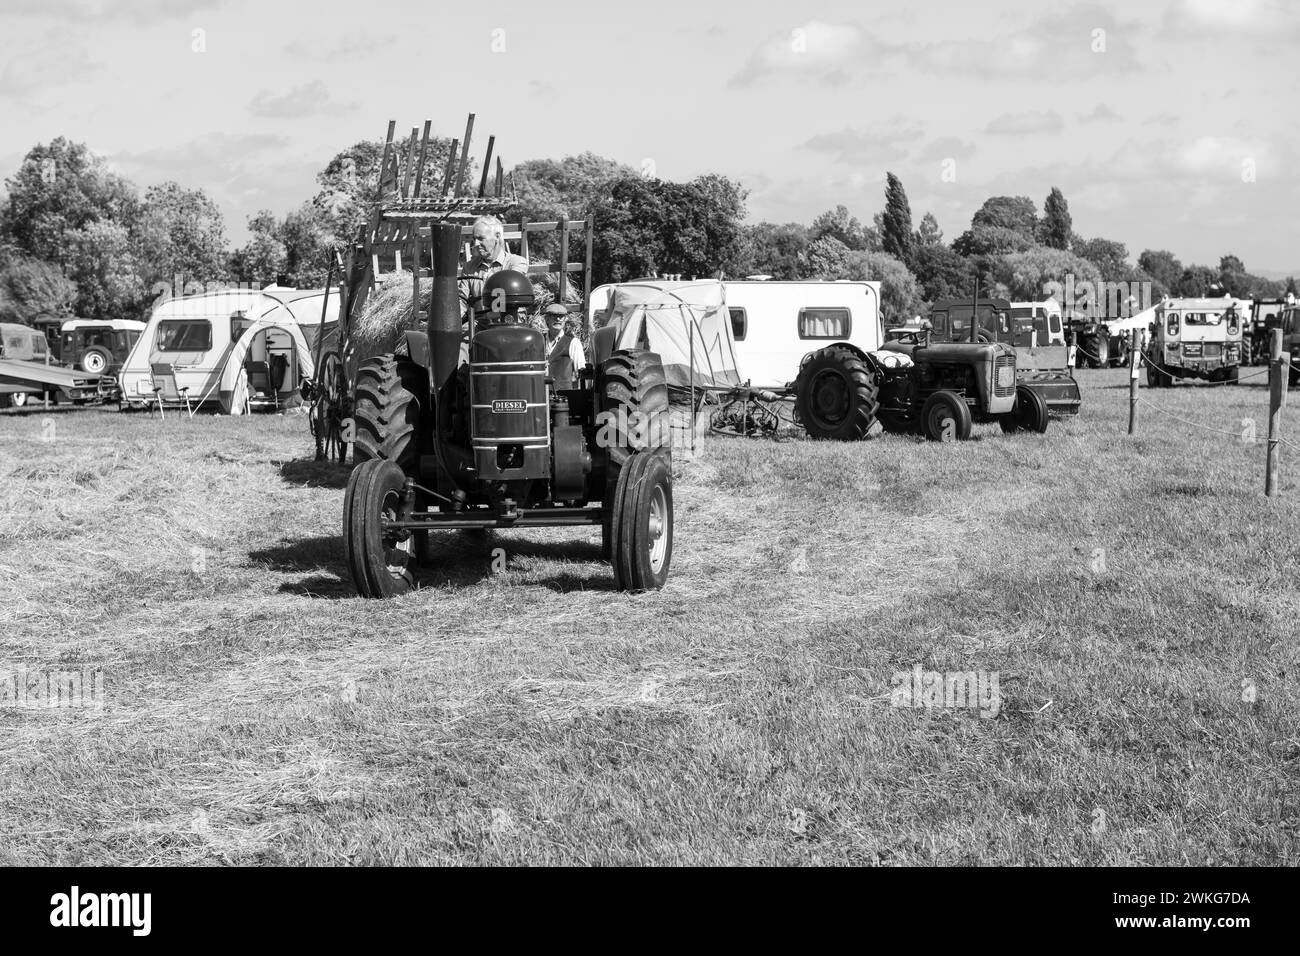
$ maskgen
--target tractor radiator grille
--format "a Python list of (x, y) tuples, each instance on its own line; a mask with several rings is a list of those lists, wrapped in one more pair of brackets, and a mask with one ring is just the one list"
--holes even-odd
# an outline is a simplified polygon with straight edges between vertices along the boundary
[(995, 359), (994, 366), (994, 397), (1001, 397), (1011, 396), (1015, 394), (1016, 383), (1015, 378), (1015, 360), (1013, 356), (1000, 356)]

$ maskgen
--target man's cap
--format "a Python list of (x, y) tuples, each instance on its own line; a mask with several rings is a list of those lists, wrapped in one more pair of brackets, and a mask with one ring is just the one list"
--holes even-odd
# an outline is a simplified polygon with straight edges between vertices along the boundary
[(568, 314), (568, 309), (563, 305), (556, 303), (552, 303), (545, 308), (544, 313), (547, 317), (551, 316), (566, 317)]

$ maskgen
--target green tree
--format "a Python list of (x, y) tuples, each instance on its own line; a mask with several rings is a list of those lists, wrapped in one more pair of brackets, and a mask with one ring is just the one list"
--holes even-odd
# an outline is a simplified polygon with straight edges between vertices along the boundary
[(965, 232), (954, 241), (953, 250), (965, 257), (980, 257), (995, 256), (1025, 251), (1038, 245), (1020, 231), (1000, 226), (978, 225)]
[(248, 220), (248, 229), (251, 235), (247, 243), (231, 255), (230, 269), (236, 279), (260, 287), (273, 283), (287, 271), (288, 252), (281, 236), (281, 224), (270, 210), (262, 210)]
[(1289, 276), (1286, 280), (1285, 294), (1295, 295), (1300, 294), (1300, 290), (1298, 290), (1296, 280), (1294, 276)]
[(863, 251), (879, 246), (879, 237), (871, 227), (864, 227), (856, 217), (852, 216), (847, 207), (841, 204), (815, 218), (808, 230), (809, 239), (814, 242), (823, 237), (831, 237), (838, 240), (850, 250)]
[(567, 156), (560, 160), (544, 159), (529, 160), (515, 166), (511, 171), (518, 198), (517, 207), (522, 218), (537, 221), (548, 221), (563, 218), (584, 219), (608, 192), (612, 184), (620, 179), (637, 175), (637, 171), (631, 167), (588, 151), (575, 156)]
[(1131, 278), (1134, 270), (1128, 261), (1128, 253), (1126, 245), (1116, 241), (1099, 238), (1088, 240), (1077, 240), (1073, 245), (1073, 251), (1079, 256), (1093, 263), (1101, 272), (1106, 282), (1126, 281)]
[(148, 305), (147, 287), (141, 277), (142, 269), (135, 252), (135, 244), (127, 227), (112, 220), (91, 221), (71, 234), (67, 241), (71, 256), (70, 270), (77, 278), (78, 295), (76, 309), (78, 316), (100, 320), (141, 317)]
[[(318, 191), (311, 201), (325, 218), (332, 241), (346, 248), (354, 242), (374, 203), (378, 200), (384, 144), (381, 140), (365, 140), (337, 153), (317, 175)], [(431, 135), (421, 177), (421, 194), (428, 197), (441, 194), (450, 153), (450, 138)], [(393, 155), (397, 158), (398, 187), (404, 174), (409, 139), (403, 139), (394, 144)], [(476, 161), (471, 157), (465, 181), (469, 189), (476, 194), (479, 181)], [(414, 169), (410, 186), (414, 187)], [(416, 155), (418, 161), (419, 147), (417, 142)], [(393, 169), (393, 159), (388, 168)]]
[[(74, 307), (78, 315), (117, 318), (112, 308), (136, 308), (135, 294), (126, 290), (140, 282), (126, 283), (121, 265), (104, 261), (103, 256), (87, 246), (87, 237), (95, 236), (117, 244), (119, 236), (132, 234), (139, 218), (140, 204), (134, 185), (109, 170), (105, 162), (83, 145), (60, 137), (32, 148), (15, 174), (4, 181), (9, 195), (0, 210), (0, 241), (11, 245), (23, 254), (54, 265), (77, 286), (78, 297)], [(119, 262), (137, 265), (135, 255), (127, 248)], [(113, 282), (111, 288), (95, 287), (100, 280)]]
[(1042, 224), (1042, 239), (1045, 246), (1061, 250), (1068, 249), (1072, 233), (1072, 220), (1067, 203), (1060, 189), (1054, 186), (1044, 202), (1044, 216)]
[(1219, 280), (1219, 271), (1213, 268), (1203, 265), (1191, 265), (1184, 270), (1175, 287), (1174, 294), (1181, 297), (1204, 297), (1210, 295), (1213, 288), (1217, 287)]
[(914, 255), (915, 276), (920, 284), (924, 300), (932, 303), (943, 298), (958, 296), (970, 290), (972, 273), (970, 261), (953, 250), (940, 243), (918, 245)]
[(300, 288), (322, 287), (327, 279), (331, 251), (336, 238), (331, 234), (331, 223), (313, 203), (308, 202), (287, 214), (278, 227), (276, 234), (285, 248), (284, 272), (290, 285)]
[(736, 275), (767, 274), (778, 280), (794, 280), (808, 277), (809, 272), (808, 253), (810, 244), (807, 227), (798, 223), (776, 224), (767, 221), (743, 228), (741, 242), (743, 249), (741, 256), (742, 265)]
[(1037, 244), (1038, 226), (1036, 207), (1029, 197), (998, 196), (989, 198), (974, 215), (971, 222), (971, 231), (976, 232), (980, 227), (1004, 229), (1020, 234), (1030, 246)]
[(813, 241), (809, 246), (807, 255), (808, 267), (808, 277), (822, 279), (841, 279), (849, 277), (850, 259), (853, 250), (837, 237), (825, 235)]
[(886, 205), (883, 215), (881, 241), (883, 252), (892, 256), (905, 263), (911, 261), (912, 251), (913, 228), (909, 203), (903, 186), (898, 177), (891, 172), (887, 172)]
[(1138, 260), (1139, 268), (1151, 277), (1152, 281), (1157, 284), (1165, 291), (1171, 291), (1177, 286), (1184, 271), (1183, 264), (1168, 250), (1148, 250), (1142, 252)]
[(166, 182), (147, 189), (136, 231), (136, 255), (144, 270), (142, 280), (149, 288), (159, 281), (176, 284), (180, 290), (191, 280), (203, 283), (226, 278), (228, 256), (222, 214), (214, 202), (201, 190), (186, 190), (174, 182)]
[(1245, 297), (1251, 295), (1257, 286), (1262, 286), (1266, 282), (1248, 274), (1241, 259), (1235, 255), (1229, 254), (1221, 257), (1219, 268), (1219, 281), (1225, 292), (1236, 297)]
[(943, 234), (939, 227), (937, 220), (931, 212), (926, 212), (923, 218), (915, 236), (914, 246), (919, 249), (919, 247), (941, 245), (943, 240)]
[(738, 274), (745, 264), (742, 225), (745, 207), (745, 192), (739, 185), (721, 176), (709, 174), (683, 184), (628, 175), (614, 182), (608, 194), (593, 212), (602, 227), (597, 231), (593, 259), (593, 281), (600, 283), (622, 281), (655, 273), (673, 273), (691, 277)]
[(884, 252), (852, 252), (850, 257), (848, 278), (859, 280), (875, 280), (881, 282), (882, 318), (886, 325), (901, 324), (919, 312), (922, 302), (921, 288), (905, 263), (896, 257)]
[(1007, 255), (992, 261), (992, 277), (1011, 299), (1023, 301), (1038, 301), (1057, 291), (1050, 289), (1050, 284), (1059, 283), (1063, 288), (1067, 283), (1067, 276), (1073, 275), (1076, 291), (1083, 282), (1093, 283), (1093, 296), (1100, 294), (1095, 285), (1103, 279), (1102, 271), (1092, 262), (1068, 251), (1039, 245), (1033, 249)]
[(30, 325), (34, 320), (43, 316), (70, 316), (77, 292), (76, 286), (55, 266), (23, 254), (13, 247), (0, 247), (0, 322), (15, 322)]

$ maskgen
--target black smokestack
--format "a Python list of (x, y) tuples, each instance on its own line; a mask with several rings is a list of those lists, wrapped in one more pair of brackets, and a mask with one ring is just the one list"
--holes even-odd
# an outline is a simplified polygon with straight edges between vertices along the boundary
[(434, 388), (440, 390), (447, 384), (459, 364), (462, 331), (460, 302), (457, 281), (461, 235), (461, 227), (453, 222), (433, 225), (431, 233), (433, 280), (428, 328), (432, 359)]

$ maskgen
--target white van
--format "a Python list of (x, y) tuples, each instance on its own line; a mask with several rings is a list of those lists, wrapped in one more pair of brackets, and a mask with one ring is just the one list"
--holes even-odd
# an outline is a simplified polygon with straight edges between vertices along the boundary
[[(729, 313), (739, 378), (757, 388), (780, 388), (796, 380), (801, 359), (808, 353), (837, 342), (849, 342), (864, 351), (879, 350), (884, 338), (881, 316), (880, 281), (823, 281), (723, 280), (725, 303)], [(612, 284), (594, 289), (589, 303), (591, 327), (599, 329), (612, 302)]]
[(1066, 345), (1065, 340), (1061, 307), (1053, 298), (1042, 301), (1033, 301), (1011, 302), (1010, 319), (1014, 328), (1019, 330), (1023, 325), (1033, 339), (1031, 347)]
[[(227, 413), (241, 412), (248, 368), (264, 365), (271, 375), (277, 395), (286, 396), (314, 373), (313, 350), (326, 296), (324, 290), (301, 290), (270, 287), (263, 290), (222, 290), (167, 300), (156, 308), (118, 374), (123, 404), (144, 408), (154, 400), (153, 366), (161, 364), (172, 367), (178, 388), (186, 389), (195, 406), (217, 404)], [(337, 328), (338, 294), (332, 291), (325, 307), (325, 326), (330, 329)]]

